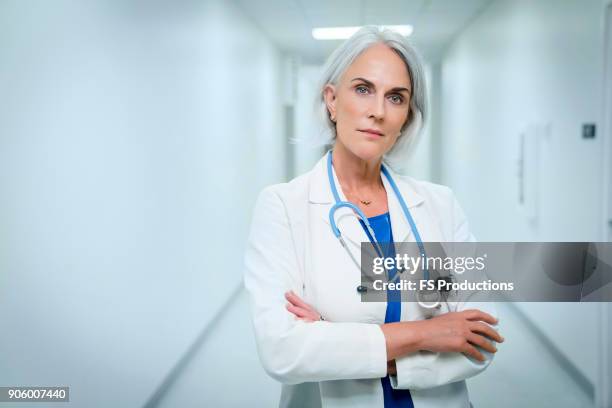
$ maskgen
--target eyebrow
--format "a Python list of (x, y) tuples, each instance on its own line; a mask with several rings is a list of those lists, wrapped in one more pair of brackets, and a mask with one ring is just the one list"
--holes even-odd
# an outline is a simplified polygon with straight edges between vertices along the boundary
[[(361, 81), (365, 83), (369, 86), (375, 89), (375, 85), (370, 81), (362, 77), (352, 78), (351, 82), (357, 81)], [(395, 87), (391, 89), (391, 92), (403, 92), (401, 91), (408, 93), (410, 96), (410, 91), (408, 88), (402, 87)]]

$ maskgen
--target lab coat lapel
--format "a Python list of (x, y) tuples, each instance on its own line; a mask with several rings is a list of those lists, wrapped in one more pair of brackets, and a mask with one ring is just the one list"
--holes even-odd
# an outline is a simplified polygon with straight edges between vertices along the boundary
[[(409, 222), (402, 208), (398, 198), (394, 192), (387, 178), (383, 174), (382, 179), (386, 192), (389, 211), (390, 215), (393, 238), (395, 242), (400, 242), (415, 241)], [(425, 200), (415, 190), (396, 173), (386, 166), (390, 174), (401, 193), (404, 200), (411, 213), (412, 217), (416, 224), (420, 234), (422, 234), (416, 213), (413, 209), (421, 204)]]

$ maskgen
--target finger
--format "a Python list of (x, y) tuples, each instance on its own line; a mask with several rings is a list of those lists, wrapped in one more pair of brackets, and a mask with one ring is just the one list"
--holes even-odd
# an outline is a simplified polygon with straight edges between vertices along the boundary
[(286, 298), (290, 303), (296, 307), (309, 312), (314, 315), (318, 315), (318, 312), (313, 308), (308, 305), (304, 306), (304, 304), (302, 303), (298, 303), (294, 297), (290, 296)]
[(475, 359), (479, 361), (485, 361), (484, 355), (478, 351), (475, 347), (469, 344), (467, 344), (463, 353), (466, 355)]
[(292, 313), (299, 317), (306, 318), (311, 319), (309, 320), (316, 321), (321, 320), (321, 318), (319, 314), (315, 312), (309, 311), (299, 307), (297, 307), (293, 305), (288, 304), (288, 310)]
[(303, 309), (295, 306), (289, 303), (286, 306), (287, 310), (292, 313), (298, 317), (302, 318), (305, 317), (312, 317), (310, 313), (309, 313)]
[(487, 324), (480, 322), (472, 322), (469, 327), (472, 332), (484, 334), (489, 338), (499, 343), (503, 342), (504, 339), (497, 331)]
[(476, 321), (482, 321), (491, 324), (498, 324), (498, 319), (487, 313), (477, 309), (470, 309), (463, 311), (463, 313), (467, 320)]
[(490, 324), (497, 324), (498, 320), (498, 319), (485, 312), (475, 309), (471, 309), (463, 312), (467, 319), (467, 320), (476, 321), (483, 321)]
[(497, 348), (489, 341), (484, 337), (480, 335), (473, 333), (469, 335), (468, 335), (467, 339), (470, 343), (479, 347), (488, 352), (493, 353), (497, 352)]
[(301, 299), (299, 296), (292, 291), (286, 293), (286, 297), (289, 301), (297, 306), (307, 309), (312, 309), (312, 307)]
[(294, 296), (292, 296), (288, 291), (285, 295), (286, 300), (297, 307), (301, 307), (299, 303)]

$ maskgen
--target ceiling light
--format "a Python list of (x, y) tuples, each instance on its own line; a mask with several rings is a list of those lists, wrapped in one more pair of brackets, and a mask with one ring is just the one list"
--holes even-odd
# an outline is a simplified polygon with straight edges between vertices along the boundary
[[(314, 28), (312, 31), (313, 38), (319, 40), (340, 40), (349, 38), (362, 27), (356, 26), (358, 27), (336, 27)], [(395, 31), (404, 36), (410, 36), (413, 31), (413, 27), (410, 25), (395, 25), (391, 26), (378, 26), (381, 28), (389, 29)]]

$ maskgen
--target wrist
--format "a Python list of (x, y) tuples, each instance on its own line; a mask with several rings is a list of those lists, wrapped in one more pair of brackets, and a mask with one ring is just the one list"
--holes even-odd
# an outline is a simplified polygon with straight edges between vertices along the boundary
[(404, 335), (402, 343), (403, 347), (402, 354), (410, 354), (418, 351), (422, 349), (424, 341), (422, 326), (423, 321), (411, 321), (407, 322), (403, 322), (404, 327), (402, 331)]
[(387, 323), (380, 326), (384, 335), (386, 344), (387, 360), (393, 360), (399, 357), (416, 352), (423, 342), (422, 337), (422, 330), (418, 321), (410, 322), (403, 322)]

